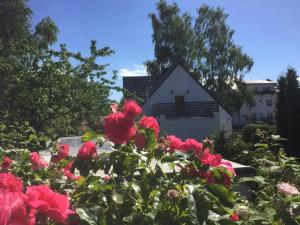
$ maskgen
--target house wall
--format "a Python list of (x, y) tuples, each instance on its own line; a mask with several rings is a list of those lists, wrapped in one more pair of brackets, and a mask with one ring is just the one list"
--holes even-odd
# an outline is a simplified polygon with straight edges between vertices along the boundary
[[(247, 88), (251, 90), (256, 91), (255, 95), (253, 97), (254, 102), (255, 100), (255, 105), (253, 106), (249, 106), (248, 104), (244, 104), (239, 111), (240, 112), (235, 112), (233, 115), (233, 125), (242, 125), (256, 121), (262, 121), (267, 119), (268, 118), (268, 114), (272, 114), (272, 118), (271, 122), (275, 123), (276, 121), (276, 106), (277, 96), (274, 83), (267, 83), (265, 84), (247, 84)], [(265, 87), (270, 87), (272, 92), (274, 93), (265, 93), (263, 89)], [(268, 105), (266, 101), (271, 100), (272, 104)], [(254, 113), (256, 118), (254, 121)]]
[(203, 89), (197, 84), (193, 78), (188, 75), (185, 75), (186, 71), (180, 66), (177, 66), (169, 76), (160, 86), (153, 94), (143, 106), (143, 110), (144, 114), (148, 115), (152, 115), (152, 105), (159, 103), (175, 103), (175, 96), (181, 95), (184, 96), (186, 102), (209, 101), (214, 101), (214, 99)]
[(227, 133), (231, 133), (232, 131), (232, 119), (231, 115), (227, 112), (225, 111), (223, 107), (219, 106), (219, 112), (220, 124), (219, 122), (220, 126), (219, 129), (222, 130), (226, 131)]
[[(196, 82), (181, 66), (177, 66), (168, 77), (152, 95), (143, 106), (143, 113), (147, 115), (152, 115), (152, 108), (154, 104), (163, 103), (175, 103), (175, 96), (184, 96), (186, 102), (211, 101), (216, 101)], [(173, 134), (183, 139), (191, 137), (197, 139), (201, 139), (208, 136), (217, 130), (222, 129), (229, 131), (231, 130), (231, 116), (221, 107), (219, 107), (219, 113), (214, 113), (214, 117), (204, 117), (182, 118), (167, 119), (163, 115), (158, 118), (161, 128), (169, 134)]]
[(167, 119), (163, 116), (158, 117), (158, 121), (160, 124), (162, 134), (176, 135), (176, 136), (181, 138), (184, 140), (188, 138), (194, 138), (198, 140), (202, 140), (203, 138), (207, 137), (212, 134), (219, 129), (219, 121), (215, 118), (218, 118), (218, 113), (214, 113), (216, 117), (210, 118), (203, 117), (185, 118)]

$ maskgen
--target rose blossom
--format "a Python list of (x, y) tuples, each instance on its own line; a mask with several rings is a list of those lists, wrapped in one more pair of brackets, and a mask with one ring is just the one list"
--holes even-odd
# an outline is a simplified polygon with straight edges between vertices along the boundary
[(146, 145), (146, 137), (144, 133), (139, 132), (135, 135), (134, 140), (135, 143), (137, 148), (141, 148), (140, 149), (145, 147)]
[(204, 179), (205, 179), (208, 184), (215, 183), (215, 179), (214, 179), (212, 171), (208, 170), (209, 171), (200, 171), (199, 175)]
[(210, 154), (209, 149), (205, 149), (203, 153), (201, 154), (199, 158), (200, 158), (201, 162), (205, 165), (209, 165), (213, 167), (217, 167), (221, 164), (222, 156), (218, 154), (214, 155), (215, 154)]
[(221, 161), (221, 165), (220, 163), (219, 167), (224, 167), (235, 176), (236, 176), (236, 173), (231, 163), (228, 161), (222, 159)]
[(151, 117), (143, 116), (140, 121), (139, 125), (144, 128), (150, 129), (154, 129), (153, 130), (157, 139), (158, 136), (159, 130), (159, 125), (156, 119), (155, 118), (150, 116)]
[(277, 187), (278, 192), (282, 193), (286, 195), (295, 195), (300, 194), (300, 193), (296, 187), (288, 183), (281, 182), (283, 183), (279, 183), (276, 185)]
[(238, 215), (239, 214), (234, 213), (230, 215), (229, 220), (234, 221), (239, 221), (240, 219)]
[(11, 192), (22, 192), (23, 188), (23, 184), (21, 179), (20, 179), (16, 176), (12, 174), (8, 173), (0, 173), (0, 189), (4, 189)]
[(125, 115), (126, 116), (132, 118), (132, 119), (137, 116), (141, 114), (142, 110), (140, 106), (133, 100), (125, 100), (123, 106), (122, 111)]
[(7, 172), (11, 165), (13, 161), (9, 158), (9, 157), (5, 156), (3, 157), (3, 161), (1, 165), (1, 168), (3, 172)]
[(58, 151), (57, 155), (55, 155), (52, 161), (55, 163), (57, 163), (61, 160), (67, 158), (69, 154), (69, 145), (67, 144), (61, 144), (59, 145), (58, 146)]
[(31, 207), (37, 211), (33, 211), (33, 213), (35, 212), (39, 214), (47, 216), (57, 223), (64, 223), (67, 218), (69, 214), (73, 214), (74, 212), (69, 209), (69, 201), (67, 196), (57, 193), (51, 190), (48, 186), (44, 185), (40, 185), (36, 186), (32, 186), (27, 188), (26, 194), (28, 198), (26, 202)]
[(30, 157), (29, 157), (33, 167), (33, 170), (36, 170), (46, 168), (48, 165), (48, 163), (46, 162), (41, 158), (39, 153), (37, 152), (32, 152), (31, 154), (30, 152)]
[(195, 140), (196, 139), (190, 138), (188, 139), (186, 139), (184, 143), (183, 143), (181, 148), (182, 148), (183, 151), (193, 151), (196, 153), (194, 154), (199, 154), (202, 148), (202, 144)]
[(81, 147), (78, 152), (77, 157), (79, 159), (85, 160), (91, 157), (93, 158), (97, 157), (97, 154), (96, 147), (95, 143), (91, 141), (88, 141), (84, 143)]
[(104, 122), (104, 128), (105, 136), (111, 141), (116, 144), (122, 144), (128, 141), (133, 138), (136, 132), (136, 128), (132, 127), (134, 126), (134, 122), (131, 118), (126, 116), (125, 114), (121, 112), (117, 112), (105, 117)]
[(10, 191), (4, 189), (0, 189), (0, 224), (3, 225), (25, 225), (27, 221), (24, 221), (24, 218), (26, 218), (26, 210), (24, 204), (24, 200), (26, 199), (25, 195), (21, 192), (8, 192)]
[(175, 150), (181, 150), (182, 145), (183, 143), (181, 139), (176, 137), (177, 136), (171, 135), (170, 135), (166, 137), (167, 142), (169, 143), (170, 151), (172, 153), (174, 153)]
[(166, 194), (169, 199), (174, 199), (178, 198), (179, 194), (180, 194), (177, 190), (171, 189), (167, 191), (167, 194)]
[(71, 172), (71, 168), (74, 162), (75, 161), (72, 161), (68, 163), (65, 167), (62, 172), (63, 172), (64, 176), (68, 177), (67, 178), (67, 180), (76, 180), (80, 179), (80, 176), (76, 176)]
[(109, 175), (106, 174), (101, 177), (104, 181), (108, 182), (111, 178)]

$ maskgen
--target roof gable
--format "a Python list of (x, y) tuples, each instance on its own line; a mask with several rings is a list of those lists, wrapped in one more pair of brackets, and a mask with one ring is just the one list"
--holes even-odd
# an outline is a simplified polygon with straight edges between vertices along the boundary
[(231, 115), (216, 99), (212, 93), (204, 86), (200, 83), (198, 79), (188, 71), (185, 67), (180, 64), (176, 64), (171, 68), (163, 75), (157, 75), (138, 77), (123, 77), (123, 87), (129, 91), (134, 93), (139, 97), (143, 99), (144, 99), (143, 106), (146, 102), (146, 97), (150, 98), (172, 73), (177, 67), (180, 67), (184, 71), (186, 75), (191, 77), (195, 83), (201, 87), (211, 98), (215, 101), (230, 115)]

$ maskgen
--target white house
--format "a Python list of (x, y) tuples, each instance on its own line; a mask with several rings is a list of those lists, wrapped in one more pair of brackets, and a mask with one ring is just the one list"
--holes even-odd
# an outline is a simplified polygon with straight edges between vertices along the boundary
[(248, 90), (252, 90), (254, 93), (253, 100), (252, 104), (244, 104), (238, 112), (233, 113), (233, 118), (232, 116), (234, 126), (239, 126), (258, 121), (262, 121), (272, 123), (276, 123), (276, 101), (277, 95), (276, 82), (268, 80), (245, 80), (244, 82)]
[(160, 124), (161, 130), (165, 131), (168, 134), (173, 134), (183, 139), (191, 137), (197, 139), (201, 139), (212, 134), (214, 132), (218, 130), (224, 130), (231, 133), (232, 127), (232, 120), (231, 116), (216, 100), (198, 80), (181, 65), (176, 65), (165, 74), (163, 75), (159, 75), (132, 77), (123, 77), (123, 87), (129, 91), (134, 93), (145, 101), (142, 106), (143, 113), (149, 116), (155, 116)]

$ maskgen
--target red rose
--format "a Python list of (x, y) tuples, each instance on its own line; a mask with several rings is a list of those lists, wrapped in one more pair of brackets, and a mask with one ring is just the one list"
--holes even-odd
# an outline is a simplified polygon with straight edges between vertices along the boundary
[(230, 162), (222, 159), (221, 161), (221, 165), (220, 163), (219, 167), (224, 167), (235, 176), (236, 176), (236, 174), (235, 170)]
[(150, 116), (151, 117), (143, 116), (140, 121), (140, 126), (144, 128), (150, 129), (154, 129), (153, 130), (155, 134), (157, 138), (158, 137), (159, 129), (159, 125), (156, 119), (155, 118)]
[(214, 179), (212, 171), (208, 170), (209, 171), (200, 171), (199, 175), (200, 175), (201, 178), (205, 179), (208, 184), (215, 183), (215, 179)]
[(69, 153), (69, 145), (67, 144), (61, 144), (59, 145), (58, 146), (58, 151), (57, 155), (54, 156), (52, 160), (54, 163), (58, 163), (59, 161), (68, 157)]
[(116, 113), (111, 114), (104, 119), (104, 129), (106, 137), (111, 141), (116, 144), (122, 144), (128, 141), (133, 138), (136, 132), (136, 128), (132, 127), (134, 126), (134, 122), (131, 118), (126, 116), (124, 113), (120, 112)]
[(30, 154), (30, 160), (32, 164), (33, 168), (33, 170), (36, 170), (46, 168), (48, 165), (48, 163), (43, 160), (40, 156), (38, 152), (33, 152), (31, 153)]
[(76, 176), (71, 172), (71, 168), (73, 164), (74, 161), (72, 161), (68, 163), (63, 170), (63, 174), (67, 177), (67, 180), (76, 180), (80, 179), (80, 176)]
[(181, 139), (176, 137), (177, 136), (171, 135), (170, 135), (166, 137), (167, 142), (169, 143), (170, 151), (172, 153), (174, 153), (175, 150), (181, 150), (182, 148), (183, 143)]
[(195, 140), (196, 139), (190, 138), (188, 139), (186, 139), (181, 148), (182, 148), (183, 151), (193, 151), (196, 153), (194, 154), (199, 154), (202, 148), (202, 144)]
[(136, 134), (134, 138), (134, 142), (135, 142), (137, 148), (141, 148), (140, 149), (145, 147), (146, 145), (146, 137), (144, 133), (140, 133), (140, 132)]
[(209, 165), (213, 167), (217, 167), (220, 166), (222, 160), (222, 156), (218, 154), (215, 155), (211, 154), (210, 155), (209, 149), (205, 149), (203, 153), (201, 154), (199, 158), (200, 158), (201, 162), (205, 165)]
[(23, 184), (21, 179), (20, 179), (16, 176), (12, 174), (8, 173), (0, 173), (0, 189), (5, 189), (11, 192), (22, 192), (23, 188)]
[(35, 210), (36, 210), (36, 213), (46, 216), (50, 218), (55, 222), (60, 223), (64, 223), (68, 216), (70, 214), (75, 213), (69, 209), (69, 201), (67, 197), (67, 196), (57, 193), (51, 190), (48, 186), (44, 185), (39, 185), (37, 186), (32, 186), (27, 188), (26, 194), (28, 198), (26, 202), (31, 207)]
[(78, 159), (82, 159), (85, 160), (91, 157), (93, 158), (97, 157), (97, 152), (95, 143), (91, 141), (87, 141), (89, 142), (85, 142), (79, 150), (77, 156)]
[(23, 193), (19, 192), (10, 192), (6, 190), (2, 189), (0, 189), (0, 224), (3, 225), (26, 225), (26, 221), (24, 220), (26, 217), (26, 210), (24, 204), (25, 196)]
[(133, 100), (125, 100), (124, 103), (122, 110), (122, 111), (125, 115), (126, 116), (132, 118), (132, 119), (137, 116), (141, 114), (142, 110), (140, 106)]
[(3, 161), (1, 165), (2, 170), (3, 172), (7, 172), (13, 161), (8, 157), (4, 156), (6, 157), (3, 157)]
[(232, 221), (239, 221), (240, 220), (240, 216), (239, 218), (238, 214), (234, 213), (230, 215), (229, 219)]

